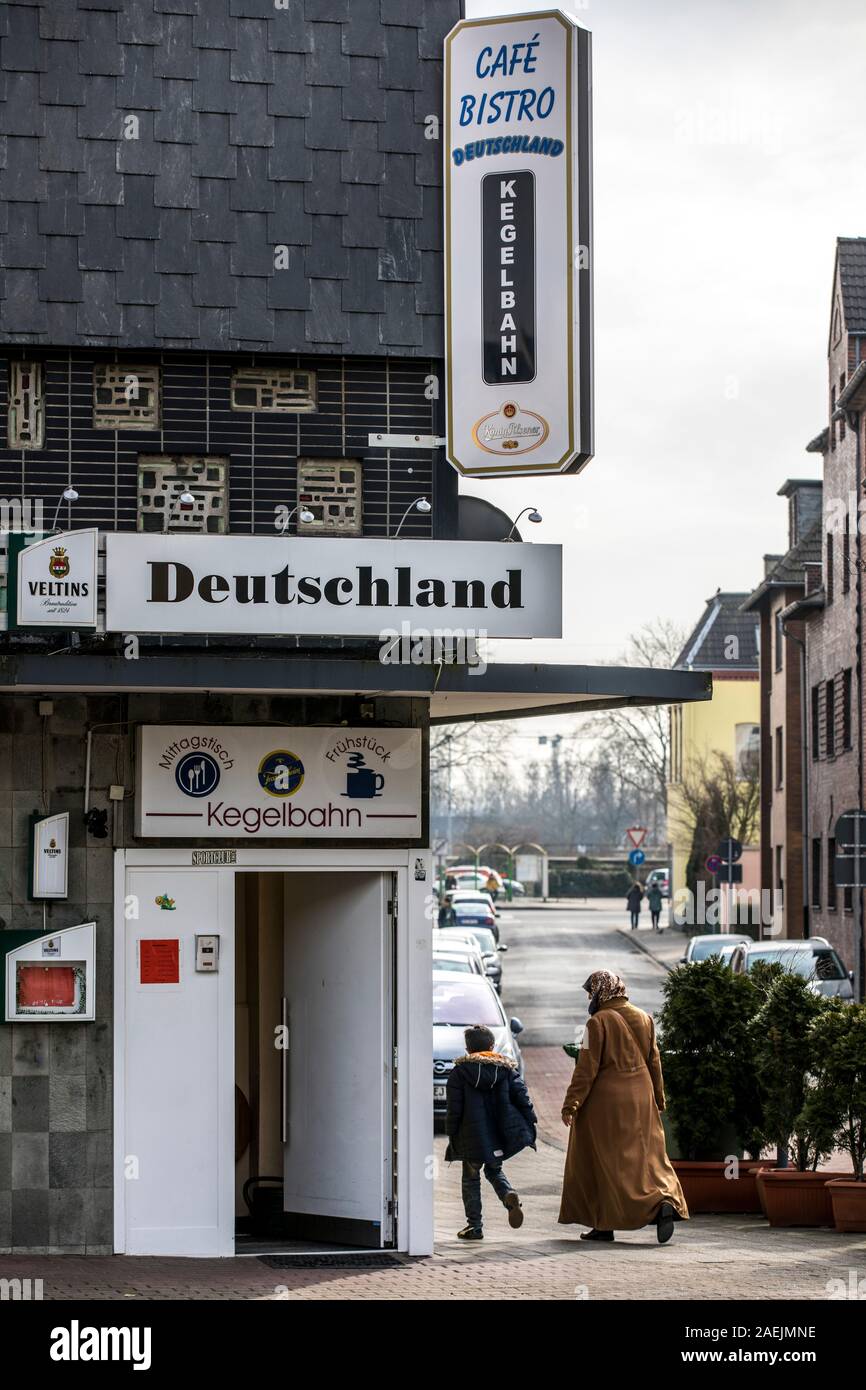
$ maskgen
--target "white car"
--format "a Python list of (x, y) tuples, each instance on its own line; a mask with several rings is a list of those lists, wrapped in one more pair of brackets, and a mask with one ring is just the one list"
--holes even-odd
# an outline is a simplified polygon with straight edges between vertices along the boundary
[(741, 968), (748, 972), (756, 962), (776, 963), (808, 980), (812, 992), (845, 1000), (853, 1000), (853, 972), (847, 971), (838, 954), (824, 937), (812, 937), (808, 939), (786, 939), (775, 941), (750, 941), (743, 954)]
[(470, 951), (460, 952), (456, 951), (448, 952), (441, 950), (433, 950), (433, 971), (446, 971), (478, 975), (485, 975), (484, 966), (477, 952)]

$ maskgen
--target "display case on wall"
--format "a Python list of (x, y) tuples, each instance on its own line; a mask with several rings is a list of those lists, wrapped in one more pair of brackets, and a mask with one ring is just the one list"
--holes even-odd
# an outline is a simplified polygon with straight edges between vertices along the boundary
[(6, 1022), (25, 1021), (93, 1021), (95, 1017), (95, 922), (89, 922), (50, 933), (9, 931), (0, 935), (0, 964), (3, 974), (4, 1017)]

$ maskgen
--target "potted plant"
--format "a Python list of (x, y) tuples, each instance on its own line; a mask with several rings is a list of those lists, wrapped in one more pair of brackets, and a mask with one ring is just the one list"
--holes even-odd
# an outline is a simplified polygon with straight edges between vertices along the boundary
[(817, 1171), (819, 1165), (834, 1149), (834, 1125), (815, 1112), (806, 1113), (804, 1109), (817, 1056), (813, 1039), (815, 1022), (828, 1006), (827, 1000), (812, 991), (804, 977), (784, 970), (770, 984), (766, 996), (752, 1022), (758, 1076), (764, 1099), (764, 1121), (767, 1138), (777, 1147), (777, 1168), (760, 1170), (756, 1179), (764, 1210), (771, 1226), (816, 1226), (833, 1224), (829, 1196), (825, 1191), (828, 1173)]
[(866, 1158), (866, 1005), (832, 1001), (812, 1025), (812, 1039), (817, 1059), (815, 1084), (809, 1090), (800, 1119), (813, 1130), (833, 1129), (837, 1146), (850, 1156), (853, 1175), (830, 1179), (826, 1187), (836, 1228), (841, 1231), (866, 1232), (866, 1182), (863, 1175)]
[(662, 986), (666, 1001), (659, 1015), (660, 1042), (668, 1107), (666, 1118), (672, 1160), (691, 1212), (759, 1212), (754, 1163), (742, 1163), (743, 1150), (758, 1158), (762, 1144), (761, 1096), (753, 1065), (753, 1044), (749, 1023), (760, 1000), (750, 976), (735, 975), (716, 956), (673, 970)]

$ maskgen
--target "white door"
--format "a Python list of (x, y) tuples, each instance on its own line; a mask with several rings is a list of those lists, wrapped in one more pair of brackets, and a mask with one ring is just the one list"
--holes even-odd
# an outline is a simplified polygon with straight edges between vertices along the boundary
[(392, 1061), (392, 928), (389, 905), (392, 877), (383, 873), (289, 874), (286, 880), (285, 939), (285, 1009), (289, 1040), (285, 1061), (284, 1149), (284, 1208), (297, 1216), (291, 1227), (298, 1238), (376, 1247), (390, 1241), (392, 1233), (392, 1144), (393, 1122)]
[[(117, 1182), (122, 1186), (126, 1254), (203, 1256), (233, 1253), (234, 1012), (233, 1007), (234, 911), (232, 871), (176, 869), (129, 869), (126, 883), (127, 905), (139, 913), (124, 923), (124, 1063), (122, 1083), (122, 1152), (116, 1155)], [(219, 935), (219, 961), (216, 973), (196, 972), (196, 933)]]

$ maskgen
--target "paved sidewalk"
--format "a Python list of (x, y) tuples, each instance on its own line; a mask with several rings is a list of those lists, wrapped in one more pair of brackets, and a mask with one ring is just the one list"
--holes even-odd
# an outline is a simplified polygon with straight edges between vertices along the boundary
[(636, 948), (646, 953), (668, 972), (679, 964), (688, 944), (689, 936), (677, 928), (665, 928), (658, 932), (653, 931), (651, 925), (633, 930), (626, 926), (617, 928), (618, 934), (628, 941)]
[(513, 1232), (491, 1190), (485, 1190), (485, 1241), (465, 1247), (455, 1235), (463, 1225), (459, 1164), (444, 1165), (444, 1140), (437, 1139), (437, 1252), (429, 1259), (400, 1258), (388, 1268), (273, 1269), (256, 1258), (209, 1260), (5, 1256), (0, 1261), (0, 1278), (40, 1278), (45, 1300), (361, 1300), (625, 1300), (828, 1299), (832, 1280), (866, 1279), (866, 1236), (839, 1234), (831, 1230), (771, 1230), (761, 1217), (701, 1217), (678, 1226), (671, 1244), (659, 1248), (653, 1228), (618, 1235), (613, 1246), (596, 1246), (578, 1242), (579, 1228), (557, 1226), (563, 1153), (547, 1143), (510, 1161), (507, 1171), (523, 1200), (526, 1217), (523, 1229)]

